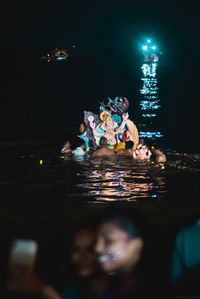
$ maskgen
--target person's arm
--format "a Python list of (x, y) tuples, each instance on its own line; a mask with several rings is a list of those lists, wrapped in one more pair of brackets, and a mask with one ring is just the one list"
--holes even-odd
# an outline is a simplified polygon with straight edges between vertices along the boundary
[(122, 116), (122, 120), (123, 118), (122, 122), (119, 127), (115, 130), (117, 134), (123, 133), (124, 132), (124, 128), (126, 124), (126, 120), (127, 120), (129, 116), (128, 113), (124, 113)]
[(61, 299), (61, 297), (57, 291), (50, 285), (42, 279), (33, 271), (28, 271), (26, 276), (21, 287), (21, 291), (27, 293), (39, 295), (46, 299)]

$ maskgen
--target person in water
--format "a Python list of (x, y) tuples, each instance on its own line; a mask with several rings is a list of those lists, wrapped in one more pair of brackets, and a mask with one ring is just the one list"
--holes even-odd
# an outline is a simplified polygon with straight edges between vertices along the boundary
[(94, 151), (92, 155), (93, 157), (100, 156), (115, 156), (115, 154), (113, 150), (109, 148), (108, 148), (107, 144), (107, 140), (106, 137), (101, 137), (100, 142), (100, 148)]
[(71, 143), (69, 140), (65, 142), (62, 149), (61, 148), (61, 153), (64, 154), (66, 154), (67, 155), (72, 153), (71, 147)]
[(133, 156), (133, 152), (134, 142), (129, 140), (130, 141), (126, 141), (125, 144), (125, 149), (120, 149), (116, 154), (116, 155), (127, 156), (131, 157)]
[(77, 137), (75, 144), (76, 144), (76, 148), (72, 151), (72, 154), (75, 156), (81, 156), (85, 155), (85, 141), (81, 138)]
[(87, 127), (85, 123), (83, 121), (80, 125), (79, 129), (80, 133), (81, 134), (76, 136), (84, 140), (85, 144), (85, 152), (88, 152), (89, 150), (89, 142), (87, 136)]

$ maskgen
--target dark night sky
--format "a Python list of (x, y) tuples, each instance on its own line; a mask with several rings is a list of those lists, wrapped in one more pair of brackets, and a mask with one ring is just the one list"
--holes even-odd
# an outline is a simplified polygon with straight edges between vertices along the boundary
[[(126, 94), (125, 89), (128, 95), (131, 91), (130, 85), (134, 75), (130, 68), (134, 66), (134, 60), (140, 48), (140, 44), (144, 38), (150, 36), (157, 41), (165, 56), (163, 64), (168, 71), (168, 82), (169, 86), (165, 86), (167, 92), (172, 92), (173, 86), (178, 105), (174, 106), (173, 116), (175, 109), (180, 103), (182, 95), (189, 95), (192, 89), (192, 107), (197, 102), (197, 96), (194, 92), (195, 87), (198, 83), (199, 54), (198, 49), (200, 45), (199, 38), (199, 13), (196, 2), (166, 1), (55, 1), (15, 1), (4, 4), (1, 35), (2, 43), (1, 54), (3, 58), (3, 64), (2, 71), (4, 75), (2, 98), (4, 106), (0, 121), (8, 127), (17, 123), (19, 119), (23, 122), (28, 121), (34, 111), (35, 97), (38, 90), (45, 90), (47, 85), (41, 86), (41, 73), (37, 64), (41, 55), (55, 48), (71, 49), (74, 44), (74, 70), (70, 69), (71, 74), (69, 82), (70, 97), (74, 91), (77, 98), (81, 95), (88, 98), (97, 96)], [(185, 70), (186, 75), (174, 86), (173, 64), (180, 74)], [(187, 113), (196, 113), (186, 102), (181, 104)], [(58, 76), (58, 71), (55, 69), (55, 78), (52, 76), (52, 83)], [(77, 79), (79, 83), (80, 95), (77, 90)], [(169, 109), (173, 109), (172, 100), (169, 104)], [(62, 99), (62, 87), (58, 93)], [(43, 78), (44, 82), (51, 81), (49, 78)], [(170, 67), (172, 69), (173, 75), (170, 79)], [(183, 85), (187, 82), (186, 90), (183, 90)], [(56, 105), (54, 101), (54, 105), (49, 104), (49, 109)], [(54, 92), (55, 98), (57, 89), (55, 88)], [(80, 100), (80, 110), (83, 106)], [(57, 114), (61, 113), (58, 108)], [(78, 67), (81, 63), (82, 67)]]
[(56, 43), (63, 47), (68, 47), (74, 43), (79, 46), (88, 48), (111, 47), (130, 47), (138, 39), (149, 33), (161, 41), (161, 45), (169, 48), (175, 45), (179, 47), (184, 45), (189, 48), (193, 45), (195, 40), (195, 44), (199, 43), (197, 34), (199, 30), (199, 19), (197, 3), (191, 1), (187, 3), (183, 1), (168, 1), (164, 3), (161, 1), (60, 1), (57, 3), (54, 1), (42, 1), (38, 2), (32, 1), (13, 1), (8, 3), (5, 12), (4, 24), (3, 29), (8, 45), (18, 49), (44, 49), (54, 47)]

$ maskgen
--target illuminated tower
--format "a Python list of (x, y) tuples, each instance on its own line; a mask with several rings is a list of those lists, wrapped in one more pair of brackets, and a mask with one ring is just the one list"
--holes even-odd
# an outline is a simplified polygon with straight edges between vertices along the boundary
[(142, 75), (141, 74), (142, 87), (140, 90), (140, 102), (139, 102), (141, 114), (141, 122), (139, 126), (140, 132), (140, 138), (150, 138), (154, 140), (163, 136), (158, 127), (158, 113), (161, 106), (160, 103), (159, 95), (158, 78), (157, 73), (159, 56), (156, 47), (151, 45), (151, 41), (147, 39), (147, 44), (143, 46), (143, 63), (141, 67)]

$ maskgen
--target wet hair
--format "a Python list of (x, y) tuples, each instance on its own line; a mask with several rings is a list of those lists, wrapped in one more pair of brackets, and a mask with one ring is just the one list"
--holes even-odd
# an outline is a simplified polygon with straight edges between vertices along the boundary
[(134, 145), (134, 142), (130, 140), (128, 141), (126, 141), (125, 144), (125, 148), (128, 149), (132, 149)]
[(121, 230), (127, 233), (130, 238), (136, 238), (140, 236), (141, 236), (141, 231), (137, 222), (138, 220), (137, 216), (134, 221), (133, 219), (135, 219), (129, 215), (127, 211), (123, 211), (123, 209), (121, 208), (108, 208), (105, 213), (99, 221), (99, 225), (105, 222), (113, 223), (113, 224)]
[(85, 142), (82, 138), (78, 137), (77, 137), (73, 140), (72, 145), (73, 150), (74, 149), (83, 145), (85, 145)]
[(107, 140), (106, 137), (101, 137), (100, 142), (99, 142), (101, 147), (104, 146), (108, 145), (107, 144)]

